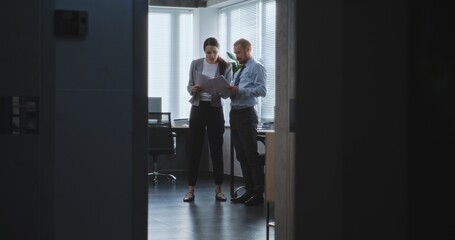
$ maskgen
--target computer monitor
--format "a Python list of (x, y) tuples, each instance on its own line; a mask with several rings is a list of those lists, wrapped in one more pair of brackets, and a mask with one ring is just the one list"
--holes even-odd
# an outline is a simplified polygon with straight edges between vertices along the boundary
[(162, 98), (160, 97), (149, 97), (148, 100), (148, 111), (151, 112), (162, 112)]
[[(158, 113), (162, 112), (162, 101), (161, 97), (149, 97), (148, 100), (148, 109), (149, 113), (154, 112), (158, 112)], [(157, 121), (161, 121), (161, 114), (156, 114), (152, 115), (150, 113), (148, 119), (149, 123), (152, 123)]]

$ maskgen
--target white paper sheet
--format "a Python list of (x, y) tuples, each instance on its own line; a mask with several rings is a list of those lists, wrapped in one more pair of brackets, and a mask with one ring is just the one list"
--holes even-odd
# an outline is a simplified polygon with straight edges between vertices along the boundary
[(210, 94), (214, 94), (215, 92), (214, 88), (213, 87), (208, 81), (210, 78), (210, 77), (198, 72), (196, 72), (196, 76), (195, 83), (201, 87), (203, 92), (205, 92)]
[(227, 82), (227, 81), (224, 76), (221, 75), (214, 78), (209, 79), (207, 80), (210, 85), (214, 88), (217, 93), (221, 93), (223, 96), (227, 96), (226, 97), (231, 95), (231, 92), (226, 89), (231, 85)]

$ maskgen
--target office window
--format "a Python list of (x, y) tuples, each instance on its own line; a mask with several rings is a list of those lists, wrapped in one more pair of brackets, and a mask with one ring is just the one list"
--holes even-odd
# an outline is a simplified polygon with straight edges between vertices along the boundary
[(193, 59), (193, 14), (192, 10), (149, 7), (148, 27), (148, 95), (150, 97), (162, 97), (162, 110), (171, 112), (173, 118), (185, 118), (189, 117), (189, 95), (186, 89), (188, 81), (189, 65)]
[[(220, 52), (225, 53), (226, 51), (233, 52), (233, 44), (237, 39), (242, 38), (248, 39), (253, 46), (253, 53), (254, 58), (263, 64), (267, 70), (267, 96), (263, 98), (259, 98), (259, 103), (256, 109), (261, 121), (270, 121), (274, 119), (275, 97), (275, 36), (276, 29), (275, 25), (276, 19), (276, 5), (275, 0), (254, 0), (232, 5), (228, 7), (220, 9), (220, 41), (221, 47)], [(222, 56), (227, 59), (227, 55)]]

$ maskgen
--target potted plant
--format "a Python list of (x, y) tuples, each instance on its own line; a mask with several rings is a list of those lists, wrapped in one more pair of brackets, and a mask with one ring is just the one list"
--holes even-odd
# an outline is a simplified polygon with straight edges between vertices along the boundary
[(234, 75), (243, 65), (239, 63), (235, 56), (230, 52), (227, 52), (227, 54), (230, 60), (229, 62), (233, 63), (232, 64), (232, 68)]

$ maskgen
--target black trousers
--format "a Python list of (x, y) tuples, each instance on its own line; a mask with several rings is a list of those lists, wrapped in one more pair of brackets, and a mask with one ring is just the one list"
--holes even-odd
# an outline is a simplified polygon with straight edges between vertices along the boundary
[(253, 107), (242, 109), (231, 109), (230, 114), (230, 118), (231, 136), (234, 146), (237, 160), (239, 160), (242, 171), (245, 188), (247, 194), (262, 194), (264, 191), (264, 166), (260, 161), (257, 146), (257, 133), (258, 117), (256, 111)]
[(207, 134), (210, 154), (212, 162), (215, 185), (221, 185), (223, 181), (224, 168), (223, 157), (223, 136), (225, 129), (225, 121), (222, 107), (212, 107), (210, 102), (205, 101), (201, 101), (199, 106), (191, 106), (189, 125), (189, 153), (188, 172), (189, 176), (188, 181), (188, 185), (195, 186), (197, 181), (204, 142), (206, 132)]

